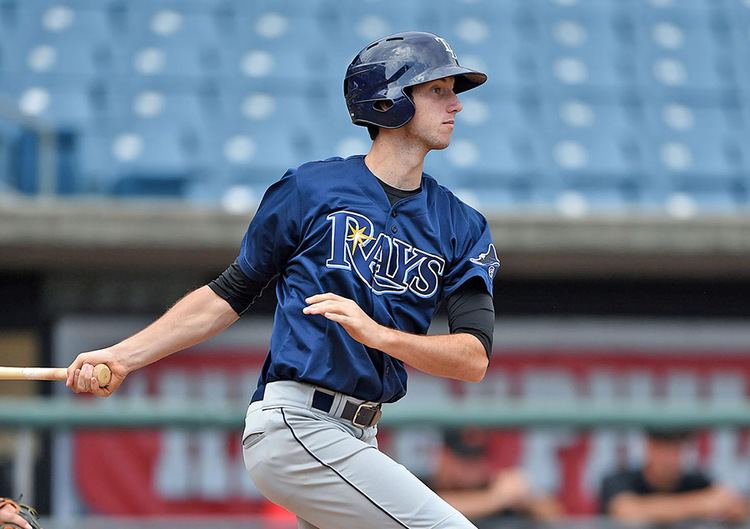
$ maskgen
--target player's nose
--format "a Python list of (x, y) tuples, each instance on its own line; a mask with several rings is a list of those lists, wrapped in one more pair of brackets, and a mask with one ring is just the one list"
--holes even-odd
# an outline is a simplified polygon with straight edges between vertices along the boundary
[(461, 111), (463, 107), (460, 100), (456, 94), (452, 94), (451, 100), (448, 106), (448, 111), (453, 114), (455, 114)]

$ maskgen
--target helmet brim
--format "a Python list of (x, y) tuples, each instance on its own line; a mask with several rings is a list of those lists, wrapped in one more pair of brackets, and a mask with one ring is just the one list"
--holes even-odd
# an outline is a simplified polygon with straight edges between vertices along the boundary
[(423, 72), (409, 83), (409, 87), (443, 78), (451, 77), (455, 78), (454, 92), (458, 94), (477, 87), (485, 83), (487, 79), (487, 75), (481, 72), (465, 68), (460, 66), (447, 65), (429, 69)]

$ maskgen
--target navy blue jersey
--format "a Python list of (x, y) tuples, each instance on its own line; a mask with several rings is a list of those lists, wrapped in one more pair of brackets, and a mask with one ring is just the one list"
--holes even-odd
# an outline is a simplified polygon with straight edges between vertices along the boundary
[(407, 375), (402, 362), (380, 351), (369, 348), (351, 338), (342, 326), (319, 315), (303, 315), (307, 296), (329, 292), (354, 300), (376, 323), (410, 333), (425, 335), (438, 302), (472, 277), (481, 277), (489, 293), (499, 264), (486, 219), (426, 174), (422, 177), (421, 192), (391, 204), (376, 178), (366, 166), (363, 155), (308, 163), (288, 172), (267, 190), (243, 240), (238, 262), (244, 274), (254, 281), (265, 282), (279, 275), (276, 291), (278, 301), (269, 351), (252, 401), (262, 399), (265, 384), (278, 380), (295, 380), (314, 384), (370, 401), (393, 402), (405, 395)]

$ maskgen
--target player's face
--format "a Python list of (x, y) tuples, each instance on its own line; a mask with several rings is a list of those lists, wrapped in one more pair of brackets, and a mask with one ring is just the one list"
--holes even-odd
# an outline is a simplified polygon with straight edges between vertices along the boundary
[(412, 90), (412, 97), (416, 108), (415, 115), (405, 127), (411, 135), (422, 141), (428, 149), (444, 149), (449, 145), (455, 122), (456, 114), (461, 111), (462, 106), (457, 96), (453, 91), (454, 77), (449, 77), (432, 81), (414, 86)]

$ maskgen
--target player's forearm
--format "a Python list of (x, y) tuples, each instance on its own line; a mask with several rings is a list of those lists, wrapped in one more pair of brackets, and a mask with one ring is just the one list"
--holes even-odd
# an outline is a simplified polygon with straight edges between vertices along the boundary
[(467, 381), (478, 382), (484, 377), (488, 364), (488, 358), (483, 345), (477, 338), (469, 334), (435, 335), (425, 336), (406, 333), (396, 330), (382, 327), (376, 348), (394, 357), (419, 370), (432, 375)]
[(181, 299), (156, 321), (138, 333), (118, 343), (111, 348), (129, 372), (154, 362), (173, 353), (201, 342), (219, 333), (236, 321), (238, 317), (229, 304), (217, 296), (208, 286), (202, 286)]
[(627, 494), (615, 498), (610, 505), (609, 514), (615, 518), (623, 521), (655, 523), (670, 523), (688, 519), (706, 517), (702, 492), (692, 492), (677, 494), (656, 494), (645, 496), (640, 496), (633, 494)]

